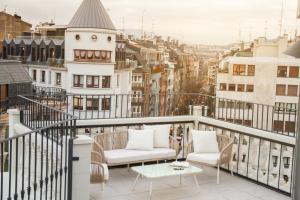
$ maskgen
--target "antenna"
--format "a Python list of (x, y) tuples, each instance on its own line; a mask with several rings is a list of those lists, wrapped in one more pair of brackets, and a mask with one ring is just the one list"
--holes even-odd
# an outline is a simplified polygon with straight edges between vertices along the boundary
[(283, 21), (283, 12), (284, 8), (283, 10), (284, 4), (284, 0), (282, 0), (281, 11), (281, 15), (279, 23), (280, 30), (279, 35), (280, 37), (282, 35), (282, 31)]
[(265, 23), (265, 36), (264, 34), (265, 38), (267, 38), (268, 26), (268, 20), (266, 20)]

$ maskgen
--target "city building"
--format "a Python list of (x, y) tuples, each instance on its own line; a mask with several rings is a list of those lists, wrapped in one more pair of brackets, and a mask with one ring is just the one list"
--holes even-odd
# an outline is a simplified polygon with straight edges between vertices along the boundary
[[(22, 20), (21, 16), (20, 16), (16, 14), (12, 15), (8, 13), (5, 10), (0, 12), (0, 42), (1, 44), (4, 40), (5, 39), (10, 39), (10, 40), (15, 38), (18, 36), (28, 35), (30, 36), (32, 25), (29, 23)], [(2, 48), (0, 48), (0, 57), (2, 57)]]

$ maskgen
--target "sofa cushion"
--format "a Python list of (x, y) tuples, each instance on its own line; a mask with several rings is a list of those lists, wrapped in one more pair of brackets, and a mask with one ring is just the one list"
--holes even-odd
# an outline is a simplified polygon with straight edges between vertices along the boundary
[(194, 153), (189, 153), (187, 157), (187, 161), (197, 162), (200, 163), (216, 166), (218, 162), (220, 155), (220, 153), (200, 153), (202, 154)]
[(149, 129), (154, 131), (154, 147), (157, 148), (169, 148), (169, 144), (170, 140), (169, 141), (170, 131), (171, 125), (154, 125), (150, 126), (148, 125), (144, 125), (144, 129), (146, 130), (150, 130)]
[(204, 131), (192, 130), (192, 134), (194, 150), (195, 153), (219, 153), (219, 149), (217, 139), (216, 132), (214, 131)]
[(120, 164), (135, 163), (141, 162), (147, 160), (161, 160), (175, 157), (176, 155), (176, 151), (172, 149), (166, 148), (155, 148), (151, 151), (134, 150), (120, 149), (112, 150), (108, 151), (104, 151), (104, 154), (108, 164), (110, 165), (111, 164), (115, 165)]
[(128, 142), (126, 148), (128, 150), (149, 150), (149, 151), (153, 150), (153, 144), (154, 140), (153, 137), (154, 137), (153, 130), (136, 130), (128, 129)]

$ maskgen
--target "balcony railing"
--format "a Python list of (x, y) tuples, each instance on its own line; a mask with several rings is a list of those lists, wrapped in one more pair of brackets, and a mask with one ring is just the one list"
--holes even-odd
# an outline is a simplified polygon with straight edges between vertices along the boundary
[(199, 94), (186, 94), (160, 94), (140, 95), (128, 94), (106, 95), (91, 95), (69, 94), (55, 99), (56, 102), (62, 102), (63, 108), (69, 113), (76, 116), (80, 119), (98, 119), (121, 118), (133, 118), (132, 106), (138, 103), (142, 105), (141, 117), (168, 116), (190, 115), (196, 112), (200, 115), (215, 119), (245, 126), (257, 129), (294, 137), (297, 130), (297, 109), (286, 109), (283, 111), (274, 106), (234, 100)]
[[(72, 169), (73, 141), (76, 131), (76, 118), (70, 115), (27, 98), (19, 96), (16, 106), (20, 111), (20, 121), (23, 126), (13, 127), (15, 135), (11, 135), (3, 140), (0, 140), (0, 199), (57, 199), (72, 200), (72, 186)], [(16, 112), (14, 109), (9, 112)], [(22, 132), (26, 129), (26, 133)]]
[(115, 70), (121, 70), (125, 69), (136, 68), (137, 66), (137, 61), (116, 61), (115, 68)]

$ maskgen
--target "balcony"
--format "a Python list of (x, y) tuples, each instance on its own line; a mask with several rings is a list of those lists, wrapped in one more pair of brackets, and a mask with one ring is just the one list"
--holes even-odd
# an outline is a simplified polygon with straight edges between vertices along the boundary
[(119, 70), (132, 69), (137, 67), (137, 61), (116, 61), (115, 68), (115, 70)]
[[(128, 128), (135, 129), (141, 129), (144, 124), (171, 124), (170, 134), (180, 143), (177, 159), (184, 160), (187, 156), (187, 144), (192, 138), (191, 129), (208, 130), (213, 130), (220, 134), (229, 136), (234, 141), (231, 164), (222, 166), (220, 185), (216, 185), (216, 169), (212, 167), (199, 166), (204, 170), (197, 176), (199, 191), (196, 187), (191, 176), (183, 176), (181, 185), (178, 177), (167, 177), (153, 181), (153, 190), (152, 199), (256, 199), (290, 199), (294, 174), (293, 169), (295, 161), (293, 155), (295, 148), (295, 134), (291, 135), (285, 132), (274, 131), (272, 126), (265, 119), (271, 119), (271, 110), (276, 110), (270, 106), (254, 104), (250, 106), (244, 102), (237, 102), (230, 100), (218, 99), (209, 96), (192, 94), (172, 94), (173, 103), (176, 107), (165, 108), (162, 102), (155, 103), (159, 111), (156, 116), (138, 115), (130, 113), (131, 95), (93, 95), (93, 97), (83, 95), (67, 94), (63, 96), (44, 96), (42, 94), (31, 99), (23, 98), (19, 101), (20, 121), (15, 127), (16, 131), (23, 130), (22, 125), (34, 131), (27, 134), (22, 134), (0, 142), (0, 147), (6, 156), (5, 161), (0, 156), (0, 162), (12, 163), (12, 168), (1, 169), (5, 184), (9, 179), (10, 175), (14, 176), (16, 168), (20, 177), (11, 179), (10, 183), (13, 189), (17, 182), (24, 177), (25, 181), (24, 186), (16, 184), (19, 189), (38, 186), (31, 194), (41, 199), (48, 199), (42, 195), (49, 194), (51, 182), (53, 188), (57, 187), (63, 197), (72, 193), (75, 198), (78, 193), (83, 194), (87, 192), (88, 198), (93, 200), (112, 199), (149, 199), (149, 180), (145, 178), (139, 180), (136, 189), (132, 192), (132, 186), (137, 173), (123, 166), (109, 168), (110, 177), (102, 192), (99, 184), (89, 184), (89, 161), (82, 169), (77, 166), (91, 157), (89, 151), (80, 152), (76, 144), (83, 148), (84, 143), (77, 143), (71, 132), (76, 130), (79, 139), (84, 136), (88, 138), (106, 133), (123, 134)], [(98, 99), (97, 110), (84, 110), (90, 103), (84, 99)], [(81, 103), (72, 101), (75, 96), (80, 96), (82, 100), (82, 110), (72, 109), (73, 104)], [(110, 99), (109, 106), (103, 105), (109, 110), (101, 111), (101, 103), (103, 98)], [(241, 117), (241, 116), (260, 116), (256, 123), (256, 117), (251, 124), (246, 123), (246, 119)], [(36, 178), (28, 185), (28, 165), (32, 175), (36, 174)], [(65, 170), (68, 171), (72, 161), (74, 166), (73, 173), (65, 176)], [(64, 185), (71, 183), (78, 189), (72, 190)], [(4, 197), (8, 197), (8, 187), (4, 184)], [(22, 148), (26, 150), (23, 155), (15, 153)], [(74, 156), (69, 148), (74, 143)], [(13, 190), (10, 195), (18, 194), (18, 190)], [(227, 172), (233, 168), (234, 176)], [(66, 140), (68, 135), (72, 136), (70, 140)], [(144, 164), (154, 164), (152, 161)], [(48, 185), (43, 185), (47, 179)], [(26, 160), (29, 155), (31, 161)], [(18, 162), (14, 159), (19, 156)], [(232, 113), (245, 113), (238, 115)], [(75, 172), (80, 169), (80, 173)]]

